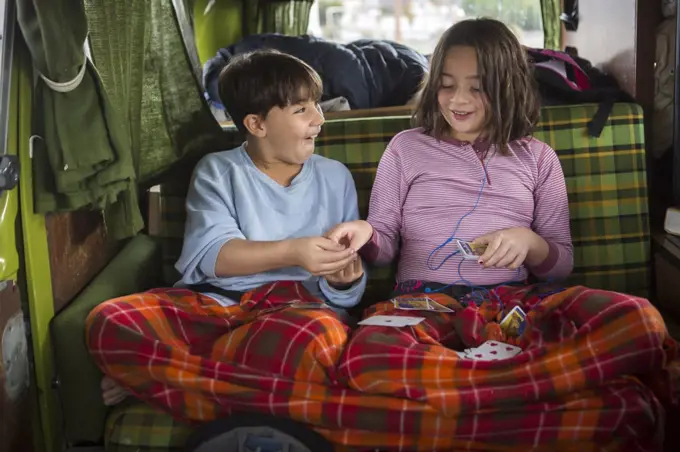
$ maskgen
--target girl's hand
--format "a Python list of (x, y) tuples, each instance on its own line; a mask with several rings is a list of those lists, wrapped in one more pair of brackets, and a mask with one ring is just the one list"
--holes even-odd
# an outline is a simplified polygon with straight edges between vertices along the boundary
[(363, 277), (364, 272), (361, 258), (357, 257), (354, 261), (349, 264), (343, 269), (333, 274), (328, 275), (325, 277), (330, 286), (339, 290), (347, 290), (358, 280)]
[(339, 224), (326, 233), (326, 237), (334, 242), (348, 247), (357, 252), (362, 247), (370, 240), (373, 233), (373, 228), (368, 222), (361, 220), (357, 220)]
[(475, 239), (473, 243), (477, 245), (486, 245), (487, 247), (483, 255), (479, 258), (478, 262), (486, 268), (490, 267), (516, 269), (523, 265), (529, 256), (531, 258), (529, 263), (534, 265), (539, 264), (547, 257), (548, 249), (548, 245), (543, 239), (530, 229), (523, 227), (517, 227), (498, 231), (484, 235)]

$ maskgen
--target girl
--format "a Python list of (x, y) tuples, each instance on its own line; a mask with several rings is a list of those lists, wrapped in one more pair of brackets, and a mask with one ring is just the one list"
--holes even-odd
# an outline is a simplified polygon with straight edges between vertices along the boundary
[[(533, 451), (538, 445), (547, 450), (600, 450), (605, 443), (609, 450), (658, 450), (657, 422), (663, 418), (655, 394), (668, 403), (669, 373), (678, 378), (677, 344), (669, 338), (660, 314), (647, 300), (623, 294), (578, 287), (563, 288), (549, 284), (527, 285), (529, 275), (545, 281), (565, 279), (573, 269), (573, 256), (566, 184), (557, 154), (548, 145), (530, 136), (539, 114), (537, 96), (524, 50), (508, 28), (496, 20), (478, 19), (458, 22), (443, 35), (432, 57), (432, 66), (414, 117), (418, 127), (395, 135), (381, 158), (372, 191), (367, 221), (352, 221), (338, 225), (326, 235), (333, 240), (347, 242), (371, 263), (385, 265), (398, 255), (397, 298), (370, 306), (365, 316), (395, 312), (399, 306), (422, 301), (424, 295), (454, 310), (453, 314), (424, 313), (422, 321), (406, 329), (364, 325), (353, 333), (338, 371), (351, 388), (366, 394), (413, 398), (428, 403), (441, 417), (426, 424), (438, 428), (418, 438), (418, 449), (443, 450), (444, 444), (458, 450), (488, 450), (496, 448)], [(456, 240), (473, 241), (473, 247), (487, 248), (477, 258), (467, 259), (457, 249)], [(418, 425), (427, 409), (402, 409), (402, 425)], [(525, 310), (514, 329), (496, 321), (514, 310), (513, 305)], [(518, 350), (489, 339), (518, 344), (524, 352), (495, 361), (503, 353)], [(643, 376), (648, 388), (629, 380), (630, 375)], [(473, 302), (476, 295), (483, 295), (482, 303)]]
[[(529, 136), (539, 116), (539, 105), (530, 68), (521, 45), (506, 26), (496, 20), (478, 19), (459, 22), (444, 34), (433, 54), (431, 71), (415, 114), (416, 128), (402, 132), (393, 138), (380, 161), (371, 196), (368, 220), (340, 224), (327, 235), (337, 241), (345, 237), (369, 261), (379, 265), (388, 264), (399, 254), (398, 282), (417, 280), (442, 285), (493, 286), (510, 281), (524, 281), (530, 273), (541, 279), (561, 279), (569, 275), (573, 266), (567, 193), (564, 177), (557, 155), (547, 144)], [(471, 241), (487, 250), (476, 261), (456, 256), (456, 238)]]

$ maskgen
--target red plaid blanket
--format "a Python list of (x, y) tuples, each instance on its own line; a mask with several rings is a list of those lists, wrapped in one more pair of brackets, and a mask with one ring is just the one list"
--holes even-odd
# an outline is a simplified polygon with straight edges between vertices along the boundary
[[(676, 359), (677, 345), (668, 336), (660, 315), (645, 299), (577, 287), (543, 298), (536, 288), (499, 288), (492, 300), (465, 308), (445, 295), (429, 295), (457, 311), (453, 314), (425, 313), (426, 320), (411, 328), (362, 326), (349, 338), (349, 329), (330, 309), (300, 309), (289, 306), (293, 301), (316, 302), (298, 283), (282, 282), (263, 287), (246, 295), (239, 306), (221, 307), (210, 298), (182, 289), (162, 289), (112, 300), (97, 307), (87, 319), (87, 345), (101, 369), (140, 398), (184, 420), (204, 421), (227, 415), (234, 410), (253, 410), (291, 418), (308, 424), (335, 443), (350, 446), (421, 450), (579, 450), (654, 450), (658, 448), (664, 412), (659, 400), (668, 401), (674, 389), (671, 379), (680, 374)], [(494, 320), (502, 314), (497, 300), (504, 301), (504, 312), (519, 304), (528, 312), (528, 326), (518, 343), (526, 352), (506, 361), (484, 362), (460, 359), (451, 349), (477, 345), (488, 338), (506, 340)], [(391, 301), (373, 306), (366, 315), (395, 311)]]

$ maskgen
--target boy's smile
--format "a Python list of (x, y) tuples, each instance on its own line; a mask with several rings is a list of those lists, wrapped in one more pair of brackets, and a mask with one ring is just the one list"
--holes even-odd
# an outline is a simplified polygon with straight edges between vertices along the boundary
[(315, 101), (305, 101), (282, 108), (274, 107), (269, 113), (263, 123), (264, 134), (263, 139), (266, 144), (270, 158), (283, 163), (301, 165), (313, 154), (315, 141), (319, 133), (324, 120), (323, 115)]

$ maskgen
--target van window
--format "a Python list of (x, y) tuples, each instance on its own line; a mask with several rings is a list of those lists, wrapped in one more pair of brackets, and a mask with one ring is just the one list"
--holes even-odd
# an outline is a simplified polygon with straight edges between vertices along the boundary
[(544, 39), (541, 9), (541, 0), (318, 0), (313, 3), (310, 15), (308, 32), (313, 35), (343, 43), (363, 38), (392, 40), (409, 46), (425, 54), (431, 54), (439, 38), (447, 28), (456, 22), (467, 18), (478, 17), (491, 17), (502, 21), (514, 31), (522, 44), (531, 47), (543, 47)]

